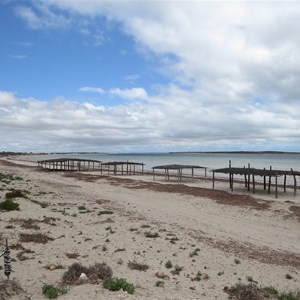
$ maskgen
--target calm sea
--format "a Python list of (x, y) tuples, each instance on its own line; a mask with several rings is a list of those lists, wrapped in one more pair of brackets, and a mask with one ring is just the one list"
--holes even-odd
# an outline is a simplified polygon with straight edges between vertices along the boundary
[(152, 167), (160, 165), (171, 164), (181, 164), (196, 165), (206, 167), (212, 169), (228, 167), (231, 160), (231, 167), (244, 167), (249, 165), (254, 168), (264, 168), (269, 169), (271, 165), (273, 170), (288, 170), (292, 169), (300, 172), (300, 153), (220, 153), (143, 153), (121, 154), (109, 154), (93, 153), (73, 154), (60, 154), (38, 155), (27, 156), (27, 159), (34, 161), (55, 158), (75, 158), (99, 160), (103, 162), (118, 161), (143, 162), (145, 165), (145, 170), (151, 170)]

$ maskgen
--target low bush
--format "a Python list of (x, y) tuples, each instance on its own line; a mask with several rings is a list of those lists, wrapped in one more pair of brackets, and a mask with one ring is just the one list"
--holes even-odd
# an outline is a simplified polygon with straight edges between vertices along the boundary
[(111, 278), (113, 274), (111, 267), (104, 263), (97, 263), (92, 266), (90, 266), (87, 270), (87, 274), (86, 274), (89, 279), (93, 281), (97, 281), (98, 279), (103, 280), (108, 279), (106, 278)]
[(20, 235), (20, 242), (30, 242), (46, 244), (49, 241), (54, 239), (52, 238), (51, 238), (44, 234), (38, 233), (34, 234), (22, 233)]
[(111, 291), (117, 291), (121, 290), (125, 291), (130, 294), (133, 294), (135, 290), (135, 286), (133, 284), (129, 283), (124, 279), (112, 278), (107, 278), (103, 283), (103, 287)]
[(55, 299), (59, 296), (67, 293), (68, 291), (69, 290), (65, 287), (56, 287), (52, 285), (47, 284), (43, 286), (42, 291), (44, 296), (49, 299)]
[(115, 212), (107, 210), (102, 210), (104, 211), (99, 211), (97, 215), (100, 215), (98, 216), (108, 214), (112, 214)]
[(238, 283), (230, 287), (225, 287), (224, 290), (229, 296), (232, 299), (266, 299), (291, 300), (300, 300), (300, 291), (290, 292), (284, 292), (280, 293), (273, 287), (263, 287), (265, 288), (259, 287), (253, 283), (248, 284), (248, 285), (240, 283)]
[(172, 262), (169, 260), (165, 263), (165, 267), (168, 269), (172, 268), (173, 266)]
[(129, 261), (128, 263), (128, 267), (133, 270), (145, 271), (148, 270), (149, 266), (145, 264), (141, 264), (136, 262), (133, 262)]
[(86, 267), (81, 264), (77, 263), (73, 263), (63, 275), (62, 279), (63, 283), (70, 284), (74, 285), (83, 283), (81, 279), (80, 280), (80, 276), (83, 272), (87, 277), (89, 283), (97, 283), (99, 279), (100, 280), (103, 280), (112, 277), (113, 273), (112, 270), (107, 264), (103, 263), (96, 263), (90, 267)]
[(0, 300), (5, 300), (10, 299), (13, 297), (17, 297), (18, 295), (18, 298), (13, 298), (16, 299), (21, 299), (22, 295), (24, 292), (24, 291), (18, 281), (14, 280), (8, 280), (4, 279), (6, 280), (0, 280)]
[(15, 210), (20, 210), (19, 205), (19, 204), (7, 199), (8, 200), (5, 200), (1, 202), (0, 203), (0, 210), (12, 211)]
[(298, 292), (285, 292), (281, 293), (278, 297), (279, 300), (300, 300), (300, 291), (296, 291)]
[(194, 249), (196, 250), (192, 250), (194, 251), (189, 254), (190, 257), (197, 256), (198, 256), (198, 252), (201, 250), (198, 248)]
[(63, 283), (70, 284), (76, 284), (79, 279), (81, 274), (84, 273), (86, 274), (87, 272), (87, 268), (78, 263), (73, 263), (63, 275), (62, 279)]
[(159, 237), (159, 233), (155, 232), (156, 233), (153, 233), (149, 231), (148, 231), (144, 233), (144, 236), (148, 238), (155, 238)]
[(7, 200), (8, 199), (11, 199), (21, 197), (21, 198), (25, 198), (27, 197), (23, 191), (19, 190), (14, 190), (10, 192), (7, 192), (5, 196)]
[(0, 173), (0, 182), (2, 182), (8, 184), (12, 181), (20, 181), (24, 179), (18, 176), (15, 176), (11, 174), (6, 174)]

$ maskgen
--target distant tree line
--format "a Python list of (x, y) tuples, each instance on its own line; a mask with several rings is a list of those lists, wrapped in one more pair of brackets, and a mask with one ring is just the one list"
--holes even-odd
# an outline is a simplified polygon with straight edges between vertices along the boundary
[(0, 156), (7, 156), (22, 155), (29, 155), (34, 153), (30, 152), (18, 152), (6, 151), (2, 151), (1, 153), (0, 151)]

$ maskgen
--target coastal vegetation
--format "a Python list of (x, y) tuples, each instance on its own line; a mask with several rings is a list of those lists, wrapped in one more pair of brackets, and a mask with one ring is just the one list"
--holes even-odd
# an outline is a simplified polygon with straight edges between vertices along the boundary
[(27, 243), (31, 242), (34, 243), (38, 243), (45, 244), (49, 241), (51, 241), (54, 239), (45, 234), (39, 233), (20, 233), (19, 240), (20, 238), (20, 242)]
[(12, 201), (12, 200), (7, 199), (1, 202), (0, 203), (0, 210), (11, 211), (16, 210), (20, 210), (19, 205), (18, 203)]
[(117, 291), (122, 290), (128, 293), (129, 294), (133, 294), (135, 290), (135, 286), (132, 284), (127, 282), (126, 279), (120, 278), (107, 278), (103, 283), (103, 287), (111, 291)]
[(66, 287), (57, 287), (51, 284), (45, 284), (42, 289), (42, 292), (44, 296), (48, 299), (54, 299), (58, 298), (58, 296), (65, 294), (68, 292), (68, 288)]
[(261, 287), (256, 284), (252, 283), (248, 284), (244, 284), (239, 282), (229, 287), (225, 286), (224, 291), (228, 294), (231, 299), (266, 299), (289, 300), (300, 300), (300, 291), (290, 292), (280, 292), (275, 288), (271, 286), (265, 287)]

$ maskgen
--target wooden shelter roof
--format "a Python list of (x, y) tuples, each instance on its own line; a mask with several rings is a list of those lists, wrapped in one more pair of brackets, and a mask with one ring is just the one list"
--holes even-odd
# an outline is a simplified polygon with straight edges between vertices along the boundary
[(146, 164), (138, 162), (121, 161), (113, 161), (115, 162), (110, 162), (102, 163), (103, 166), (111, 166), (126, 165), (140, 165), (142, 166)]
[(191, 169), (197, 169), (195, 168), (202, 169), (206, 169), (206, 167), (204, 167), (196, 165), (190, 165), (174, 164), (170, 164), (168, 165), (164, 165), (156, 166), (152, 167), (153, 170), (157, 169), (168, 170), (174, 170)]
[(97, 160), (86, 159), (72, 158), (58, 158), (54, 159), (51, 159), (38, 161), (38, 166), (49, 171), (84, 171), (100, 169), (98, 168), (101, 167), (101, 161)]
[(229, 174), (246, 175), (265, 176), (270, 176), (272, 177), (286, 175), (296, 176), (300, 176), (300, 172), (299, 171), (287, 170), (275, 170), (269, 169), (271, 170), (266, 169), (246, 168), (242, 168), (228, 167), (230, 168), (226, 168), (214, 169), (213, 172), (218, 173)]
[(48, 163), (62, 162), (73, 161), (90, 162), (101, 163), (101, 161), (97, 160), (86, 159), (70, 158), (58, 158), (56, 159), (51, 159), (38, 161), (39, 164)]

